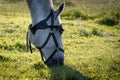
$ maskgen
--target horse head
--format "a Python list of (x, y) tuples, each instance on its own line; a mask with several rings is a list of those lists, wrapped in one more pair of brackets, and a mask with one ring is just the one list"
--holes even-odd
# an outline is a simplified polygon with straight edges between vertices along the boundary
[(28, 35), (29, 37), (29, 41), (40, 51), (42, 59), (45, 63), (48, 66), (63, 65), (64, 63), (64, 51), (62, 43), (62, 39), (61, 35), (63, 31), (62, 24), (60, 19), (60, 15), (63, 10), (64, 6), (64, 3), (61, 3), (59, 7), (57, 8), (59, 9), (54, 10), (54, 8), (52, 0), (27, 0), (28, 7), (30, 11), (32, 22), (32, 23), (29, 27), (29, 31)]

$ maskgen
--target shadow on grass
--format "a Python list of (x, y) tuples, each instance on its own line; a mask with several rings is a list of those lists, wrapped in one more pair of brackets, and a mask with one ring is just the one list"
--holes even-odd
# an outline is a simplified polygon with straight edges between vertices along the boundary
[(85, 76), (78, 71), (77, 71), (74, 69), (66, 65), (62, 66), (61, 66), (50, 68), (51, 72), (51, 80), (91, 80), (91, 79)]
[[(44, 78), (51, 80), (91, 80), (91, 79), (85, 76), (78, 71), (77, 71), (74, 69), (68, 66), (67, 65), (54, 67), (48, 68), (44, 63), (38, 62), (39, 63), (35, 63), (33, 67), (37, 70), (38, 70), (38, 71), (41, 76), (41, 73), (43, 77), (44, 75)], [(49, 71), (49, 73), (45, 72), (48, 71)], [(43, 71), (44, 70), (46, 71)], [(49, 74), (51, 75), (48, 75)], [(50, 78), (47, 78), (48, 77)]]

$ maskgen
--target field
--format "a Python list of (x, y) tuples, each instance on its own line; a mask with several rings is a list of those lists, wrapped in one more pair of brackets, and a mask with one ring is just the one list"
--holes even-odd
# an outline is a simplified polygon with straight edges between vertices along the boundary
[(32, 46), (33, 50), (33, 51), (32, 55), (28, 49), (27, 51), (26, 44), (26, 34), (28, 25), (31, 23), (30, 15), (26, 4), (25, 0), (0, 0), (0, 80), (120, 80), (120, 1), (118, 0), (60, 0), (53, 0), (56, 8), (60, 2), (65, 1), (66, 3), (66, 7), (62, 15), (61, 14), (62, 18), (63, 27), (65, 30), (62, 36), (62, 39), (65, 51), (65, 62), (64, 66), (61, 66), (49, 68), (45, 65), (44, 64), (41, 59), (40, 54), (37, 49)]

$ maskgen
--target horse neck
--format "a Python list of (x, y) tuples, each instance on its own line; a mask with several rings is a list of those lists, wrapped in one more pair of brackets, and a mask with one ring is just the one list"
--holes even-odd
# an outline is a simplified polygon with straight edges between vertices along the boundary
[(31, 15), (32, 21), (33, 26), (44, 19), (49, 15), (51, 9), (53, 9), (53, 5), (52, 0), (41, 0), (41, 3), (39, 3), (35, 6), (37, 7), (33, 7), (35, 8), (30, 10), (31, 11)]
[(32, 21), (33, 26), (34, 25), (43, 20), (49, 15), (50, 10), (48, 11), (44, 12), (46, 11), (36, 11), (34, 14), (34, 11), (32, 15), (31, 13)]

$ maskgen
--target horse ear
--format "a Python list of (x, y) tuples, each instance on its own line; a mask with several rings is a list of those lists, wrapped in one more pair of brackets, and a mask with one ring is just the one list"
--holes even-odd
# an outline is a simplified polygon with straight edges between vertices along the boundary
[(58, 8), (55, 12), (56, 12), (56, 18), (59, 14), (60, 16), (60, 13), (63, 11), (65, 3), (66, 2), (64, 2), (60, 4)]

